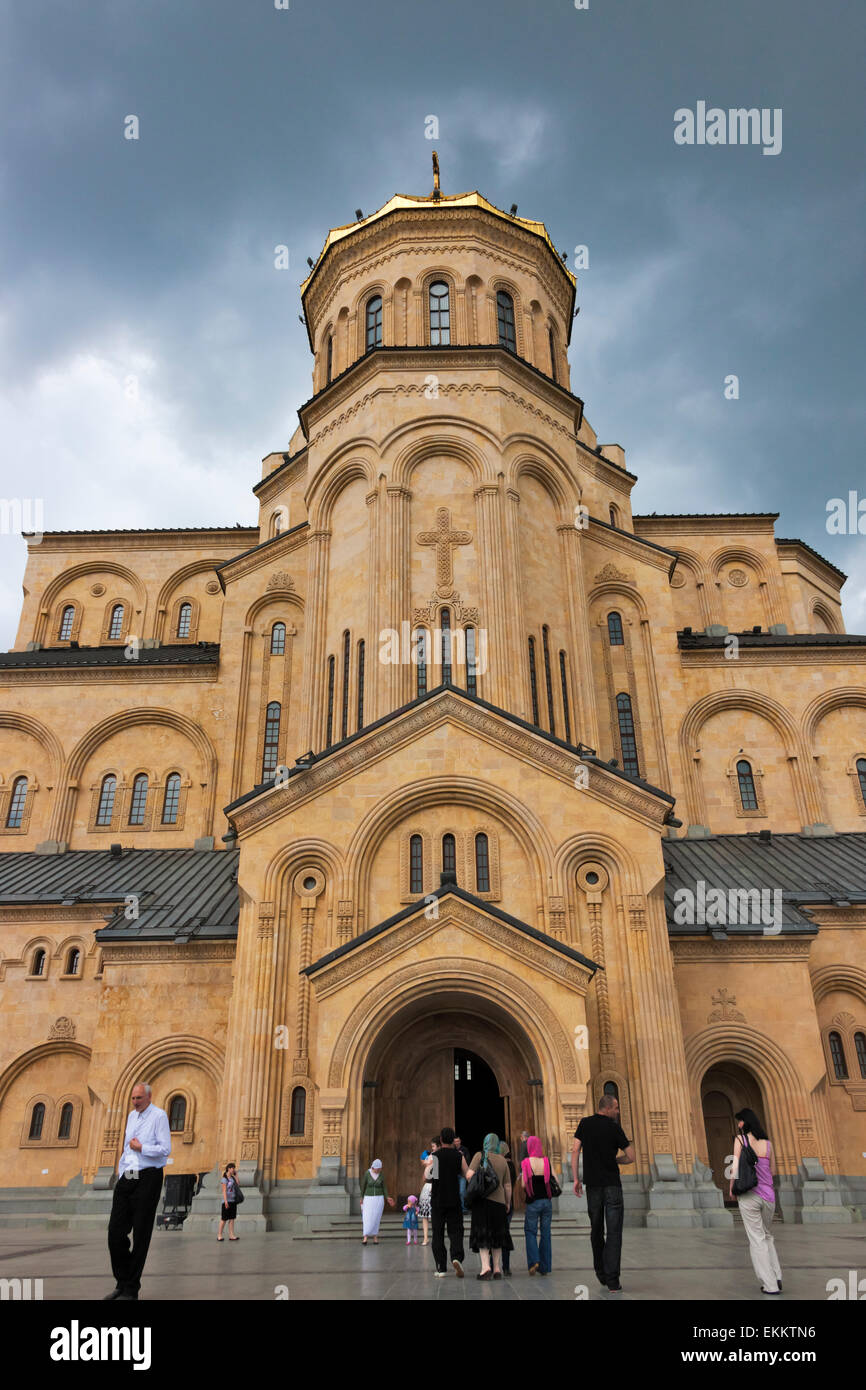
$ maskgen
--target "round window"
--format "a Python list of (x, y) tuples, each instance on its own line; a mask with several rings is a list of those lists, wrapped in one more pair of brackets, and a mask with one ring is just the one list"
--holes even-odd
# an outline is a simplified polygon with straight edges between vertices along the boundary
[(303, 888), (307, 891), (313, 891), (316, 887), (316, 879), (311, 876), (307, 876), (303, 881)]
[(598, 883), (599, 879), (599, 875), (596, 873), (591, 871), (585, 874), (585, 882), (590, 885), (594, 885)]

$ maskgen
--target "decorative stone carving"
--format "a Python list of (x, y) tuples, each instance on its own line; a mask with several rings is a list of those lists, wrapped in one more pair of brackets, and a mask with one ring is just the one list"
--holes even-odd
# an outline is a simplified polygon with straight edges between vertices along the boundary
[(856, 1021), (854, 1015), (848, 1012), (838, 1012), (831, 1021), (833, 1026), (845, 1028), (852, 1028)]
[(670, 586), (675, 589), (680, 589), (685, 587), (687, 581), (684, 575), (678, 571), (672, 577), (670, 581)]
[(627, 574), (618, 570), (614, 564), (608, 563), (602, 569), (598, 571), (595, 577), (595, 582), (600, 583), (612, 581), (624, 581), (629, 582), (630, 578)]
[(206, 585), (206, 592), (209, 594), (216, 594), (220, 592), (220, 587), (219, 582), (215, 580), (211, 580)]
[(49, 1041), (61, 1040), (64, 1041), (72, 1041), (75, 1039), (76, 1029), (74, 1022), (69, 1018), (65, 1016), (60, 1016), (56, 1020), (49, 1029), (48, 1038)]
[(92, 595), (99, 597), (103, 595), (106, 591), (104, 584), (97, 582), (90, 586), (90, 591)]
[(734, 587), (743, 587), (747, 585), (749, 581), (747, 572), (738, 568), (730, 570), (727, 577), (730, 585)]
[(473, 539), (472, 533), (451, 529), (450, 509), (442, 507), (436, 509), (434, 530), (419, 532), (416, 538), (418, 545), (435, 547), (436, 557), (436, 592), (443, 598), (451, 598), (454, 592), (453, 579), (453, 562), (452, 547), (469, 545)]
[(719, 1006), (710, 1013), (707, 1019), (708, 1023), (731, 1021), (746, 1021), (744, 1015), (735, 1009), (736, 1001), (736, 996), (730, 995), (726, 988), (720, 988), (717, 993), (711, 996), (711, 1002)]
[(283, 589), (294, 590), (295, 586), (294, 582), (286, 572), (281, 571), (273, 573), (266, 586), (267, 591), (278, 589)]

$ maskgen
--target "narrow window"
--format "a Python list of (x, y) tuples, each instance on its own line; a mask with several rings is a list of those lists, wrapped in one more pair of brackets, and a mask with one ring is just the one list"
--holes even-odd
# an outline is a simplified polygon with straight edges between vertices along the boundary
[(283, 526), (283, 519), (284, 515), (282, 507), (272, 515), (271, 522), (271, 539), (277, 536), (282, 532)]
[(618, 1099), (618, 1087), (616, 1083), (612, 1081), (605, 1081), (603, 1088), (603, 1094), (612, 1096)]
[(866, 1035), (862, 1032), (857, 1032), (854, 1036), (855, 1049), (858, 1061), (861, 1078), (866, 1079)]
[(285, 654), (286, 644), (286, 625), (282, 622), (277, 622), (272, 626), (270, 651), (272, 655), (281, 655)]
[(6, 827), (12, 829), (18, 828), (22, 826), (28, 787), (28, 780), (26, 776), (20, 776), (14, 780), (6, 821)]
[(367, 302), (366, 311), (366, 350), (368, 351), (375, 347), (382, 345), (382, 299), (381, 295), (375, 295)]
[(304, 1087), (297, 1087), (293, 1090), (291, 1102), (290, 1132), (291, 1136), (304, 1136), (305, 1130), (306, 1093)]
[(451, 624), (449, 608), (443, 608), (440, 613), (441, 634), (442, 642), (442, 680), (444, 684), (450, 684), (452, 677)]
[(571, 736), (567, 674), (566, 657), (564, 650), (560, 650), (559, 654), (559, 658), (561, 685), (566, 743), (571, 743)]
[(364, 725), (364, 692), (365, 670), (365, 640), (360, 640), (358, 644), (358, 670), (357, 709), (357, 731), (363, 730)]
[(179, 773), (171, 773), (166, 780), (162, 816), (162, 824), (176, 824), (178, 818), (181, 782)]
[(169, 1123), (170, 1131), (175, 1132), (183, 1132), (185, 1125), (187, 1105), (186, 1099), (181, 1095), (175, 1095), (170, 1102), (169, 1111)]
[(108, 636), (110, 640), (116, 640), (121, 638), (123, 629), (124, 607), (122, 604), (116, 604), (112, 611)]
[(428, 654), (429, 636), (425, 629), (417, 629), (415, 635), (415, 640), (417, 655), (417, 695), (421, 696), (427, 694), (428, 684)]
[(187, 638), (190, 634), (192, 610), (191, 604), (187, 603), (183, 603), (180, 608), (178, 617), (177, 638)]
[(66, 1101), (61, 1109), (57, 1138), (60, 1140), (68, 1140), (71, 1136), (72, 1121), (74, 1110), (72, 1103)]
[(442, 869), (443, 873), (447, 873), (456, 874), (456, 845), (454, 835), (449, 833), (443, 836), (442, 843)]
[(742, 810), (747, 811), (759, 809), (753, 773), (749, 761), (741, 760), (737, 762), (736, 769)]
[(116, 776), (109, 774), (102, 781), (96, 821), (96, 826), (110, 826), (112, 821), (116, 791)]
[(63, 609), (58, 638), (60, 640), (70, 640), (73, 628), (75, 610), (73, 605), (68, 605)]
[(128, 821), (129, 825), (140, 825), (144, 823), (149, 780), (147, 774), (138, 774), (134, 780)]
[(529, 670), (532, 706), (532, 722), (535, 726), (539, 726), (539, 716), (537, 682), (534, 638), (531, 635), (528, 639)]
[(277, 765), (281, 712), (281, 706), (279, 702), (271, 702), (267, 705), (262, 766), (262, 781), (273, 774)]
[(349, 692), (350, 664), (350, 633), (345, 631), (343, 641), (343, 678), (342, 701), (341, 732), (341, 739), (345, 740), (348, 734)]
[(836, 1080), (848, 1080), (848, 1072), (841, 1035), (837, 1032), (830, 1032), (828, 1040)]
[(46, 1107), (43, 1102), (38, 1102), (33, 1108), (31, 1115), (31, 1120), (28, 1138), (31, 1140), (39, 1140), (41, 1139)]
[(857, 759), (856, 767), (859, 783), (861, 796), (866, 805), (866, 759)]
[(326, 352), (326, 385), (331, 383), (333, 372), (333, 335), (329, 334), (327, 341)]
[(622, 758), (624, 771), (635, 776), (639, 776), (639, 769), (631, 698), (628, 694), (620, 693), (616, 699)]
[(545, 672), (546, 692), (548, 708), (550, 733), (555, 734), (555, 722), (549, 643), (549, 628), (545, 625), (542, 630), (543, 642), (543, 652)]
[(436, 282), (430, 286), (429, 295), (430, 330), (430, 345), (450, 345), (450, 313), (449, 286), (443, 282)]
[(619, 612), (613, 611), (608, 614), (608, 626), (609, 642), (611, 646), (624, 645), (624, 637), (621, 616)]
[(65, 974), (70, 975), (77, 975), (79, 971), (80, 959), (80, 951), (76, 948), (72, 948), (69, 952), (67, 957)]
[(44, 975), (46, 960), (47, 959), (45, 950), (40, 948), (35, 951), (32, 962), (31, 975), (40, 977)]
[(331, 655), (328, 659), (328, 691), (325, 747), (329, 748), (332, 744), (335, 685), (335, 657)]
[(497, 294), (497, 308), (498, 338), (499, 344), (505, 347), (512, 352), (516, 352), (516, 343), (514, 305), (512, 298), (507, 292), (500, 290)]
[(489, 858), (489, 849), (488, 838), (486, 834), (480, 833), (475, 838), (476, 892), (481, 893), (490, 892)]
[(618, 524), (616, 508), (611, 504), (609, 507), (609, 522), (612, 527), (617, 527)]
[(466, 686), (468, 695), (477, 696), (476, 646), (475, 642), (476, 636), (474, 627), (466, 627), (465, 632), (465, 646), (467, 673)]
[(555, 334), (551, 326), (548, 330), (549, 347), (551, 370), (551, 376), (554, 381), (557, 381), (556, 352)]
[(423, 844), (421, 835), (413, 835), (410, 840), (410, 893), (423, 893)]

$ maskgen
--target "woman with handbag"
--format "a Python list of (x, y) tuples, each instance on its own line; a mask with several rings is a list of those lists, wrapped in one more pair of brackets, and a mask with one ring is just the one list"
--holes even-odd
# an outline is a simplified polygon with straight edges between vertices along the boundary
[(774, 1295), (782, 1292), (781, 1270), (771, 1230), (775, 1206), (775, 1194), (772, 1175), (773, 1167), (772, 1147), (767, 1134), (754, 1112), (747, 1108), (736, 1113), (739, 1133), (735, 1140), (730, 1195), (737, 1198), (740, 1213), (749, 1241), (752, 1263), (763, 1293)]
[(507, 1221), (507, 1212), (512, 1196), (511, 1182), (506, 1161), (499, 1151), (500, 1143), (498, 1136), (491, 1133), (484, 1138), (482, 1150), (476, 1153), (467, 1172), (466, 1200), (471, 1210), (470, 1249), (480, 1254), (482, 1268), (477, 1280), (502, 1279), (501, 1260), (503, 1249), (513, 1249)]
[(234, 1223), (236, 1218), (238, 1202), (243, 1200), (237, 1179), (236, 1163), (229, 1163), (225, 1168), (222, 1178), (222, 1205), (217, 1240), (222, 1243), (224, 1226), (228, 1222), (230, 1242), (240, 1239), (234, 1235)]
[(526, 1197), (524, 1228), (528, 1269), (530, 1275), (551, 1273), (552, 1261), (551, 1223), (552, 1219), (552, 1197), (562, 1194), (551, 1172), (549, 1159), (544, 1156), (541, 1141), (536, 1135), (527, 1138), (527, 1156), (521, 1164), (521, 1179)]

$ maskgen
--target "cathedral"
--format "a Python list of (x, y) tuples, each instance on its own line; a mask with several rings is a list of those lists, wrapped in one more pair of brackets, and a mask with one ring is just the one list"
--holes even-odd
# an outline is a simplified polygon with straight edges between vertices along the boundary
[[(445, 194), (437, 173), (430, 195), (393, 197), (377, 211), (331, 231), (300, 292), (313, 380), (287, 448), (266, 454), (257, 483), (258, 525), (50, 532), (30, 540), (18, 639), (0, 661), (0, 1224), (105, 1220), (133, 1084), (148, 1081), (173, 1130), (171, 1178), (192, 1223), (216, 1218), (220, 1171), (235, 1160), (257, 1230), (335, 1229), (358, 1209), (359, 1174), (380, 1156), (392, 1195), (418, 1192), (421, 1150), (449, 1122), (473, 1151), (484, 1132), (538, 1134), (567, 1181), (574, 1128), (604, 1093), (615, 1094), (637, 1158), (624, 1183), (628, 1222), (661, 1228), (730, 1224), (726, 1177), (737, 1108), (754, 1108), (775, 1144), (784, 1221), (852, 1221), (866, 1200), (866, 642), (843, 631), (840, 570), (800, 540), (775, 535), (776, 514), (635, 514), (624, 448), (596, 440), (568, 362), (577, 283), (542, 223), (498, 209), (478, 193)], [(559, 1211), (581, 1212), (568, 1183)]]

